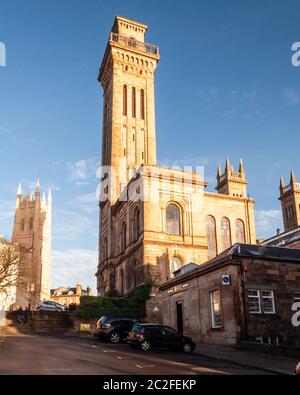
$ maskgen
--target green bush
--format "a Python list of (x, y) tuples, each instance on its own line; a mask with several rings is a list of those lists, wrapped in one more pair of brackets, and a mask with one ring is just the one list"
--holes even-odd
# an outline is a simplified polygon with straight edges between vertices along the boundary
[(144, 318), (146, 315), (146, 302), (150, 297), (152, 286), (152, 281), (148, 280), (145, 284), (140, 285), (131, 291), (124, 297), (104, 297), (82, 296), (80, 299), (80, 306), (76, 309), (75, 313), (78, 318), (85, 319), (97, 319), (104, 315), (125, 316), (133, 318)]

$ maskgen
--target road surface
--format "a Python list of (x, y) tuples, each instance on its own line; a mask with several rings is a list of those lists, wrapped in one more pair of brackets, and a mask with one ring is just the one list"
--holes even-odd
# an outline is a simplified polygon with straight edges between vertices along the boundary
[(243, 367), (235, 364), (202, 357), (194, 354), (190, 355), (169, 351), (151, 351), (147, 353), (131, 349), (127, 344), (113, 345), (102, 343), (95, 339), (75, 338), (33, 335), (2, 336), (0, 338), (0, 375), (7, 375), (14, 374), (33, 375), (127, 375), (236, 375), (259, 375), (268, 373), (261, 370)]

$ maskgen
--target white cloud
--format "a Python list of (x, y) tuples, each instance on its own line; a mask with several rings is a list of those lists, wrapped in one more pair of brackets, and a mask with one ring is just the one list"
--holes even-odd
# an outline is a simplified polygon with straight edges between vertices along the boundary
[(300, 103), (300, 95), (296, 90), (292, 88), (288, 88), (283, 91), (283, 94), (284, 98), (288, 104), (292, 106), (296, 105)]
[(78, 186), (84, 185), (88, 185), (92, 179), (96, 179), (97, 170), (99, 165), (99, 159), (93, 158), (89, 158), (91, 159), (82, 159), (75, 163), (68, 162), (67, 167), (69, 171), (69, 180), (70, 182), (74, 182)]
[(54, 250), (52, 253), (52, 287), (67, 286), (74, 286), (78, 283), (82, 284), (84, 287), (88, 286), (92, 287), (94, 294), (96, 293), (96, 281), (95, 274), (97, 270), (98, 260), (98, 253), (96, 250), (74, 249), (70, 249), (66, 250)]
[(96, 235), (97, 229), (98, 229), (94, 217), (86, 215), (86, 214), (75, 210), (75, 207), (74, 210), (57, 210), (54, 212), (53, 223), (53, 238), (59, 240), (77, 240), (83, 235)]
[(280, 228), (281, 230), (282, 228), (282, 215), (281, 210), (256, 210), (255, 213), (256, 225), (257, 237), (260, 238), (262, 237), (267, 238), (272, 236), (276, 234), (276, 230)]

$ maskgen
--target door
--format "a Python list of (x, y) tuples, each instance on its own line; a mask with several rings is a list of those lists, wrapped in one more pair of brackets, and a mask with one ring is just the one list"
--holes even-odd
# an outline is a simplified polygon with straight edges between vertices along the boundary
[(183, 333), (183, 303), (181, 301), (176, 303), (177, 317), (177, 329), (179, 334), (182, 335)]
[(174, 349), (179, 347), (180, 343), (180, 337), (177, 332), (173, 329), (169, 327), (162, 327), (161, 330), (162, 338), (161, 347), (170, 348)]

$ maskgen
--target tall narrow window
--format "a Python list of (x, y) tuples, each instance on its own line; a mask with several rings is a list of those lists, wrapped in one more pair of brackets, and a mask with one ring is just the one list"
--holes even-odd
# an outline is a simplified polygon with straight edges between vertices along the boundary
[(166, 211), (166, 217), (167, 233), (168, 233), (172, 235), (180, 235), (181, 231), (180, 211), (180, 209), (174, 204), (169, 204)]
[(30, 221), (29, 227), (31, 231), (33, 228), (33, 218), (31, 218)]
[(212, 216), (208, 216), (206, 220), (207, 237), (208, 247), (208, 256), (211, 258), (215, 257), (217, 254), (217, 250), (216, 231), (216, 222), (214, 217)]
[(134, 86), (132, 89), (132, 117), (135, 118), (136, 118), (136, 89)]
[(236, 241), (239, 243), (245, 243), (245, 228), (244, 223), (241, 219), (237, 219), (236, 222)]
[(121, 242), (121, 252), (125, 252), (127, 243), (127, 230), (126, 223), (124, 222), (122, 227)]
[(136, 211), (136, 219), (135, 217), (136, 225), (136, 241), (139, 237), (141, 232), (140, 217), (140, 211), (138, 208)]
[(125, 84), (123, 87), (123, 115), (126, 116), (127, 116), (127, 99), (128, 101), (127, 94), (127, 87)]
[(228, 249), (231, 245), (231, 235), (230, 222), (228, 218), (224, 217), (221, 220), (221, 230), (222, 246), (222, 250), (224, 251)]
[(21, 224), (21, 231), (24, 231), (25, 229), (25, 221), (26, 220), (22, 219)]
[(210, 291), (210, 296), (211, 314), (212, 328), (214, 329), (221, 328), (222, 326), (221, 304), (221, 297), (220, 290), (216, 290), (211, 292)]
[(170, 263), (170, 277), (173, 278), (175, 277), (175, 275), (174, 273), (179, 270), (182, 266), (182, 262), (180, 258), (178, 257), (173, 257)]
[(142, 89), (140, 93), (140, 103), (141, 119), (144, 120), (145, 120), (145, 93), (143, 89)]

